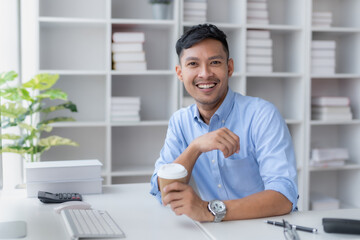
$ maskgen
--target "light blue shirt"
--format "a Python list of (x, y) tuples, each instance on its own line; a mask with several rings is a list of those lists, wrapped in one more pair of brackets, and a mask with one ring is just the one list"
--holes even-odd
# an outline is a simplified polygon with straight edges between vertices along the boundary
[(216, 199), (223, 200), (239, 199), (264, 190), (274, 190), (281, 193), (292, 202), (294, 211), (296, 209), (298, 196), (296, 162), (291, 138), (286, 123), (274, 105), (262, 99), (242, 95), (234, 92), (229, 88), (227, 95), (222, 104), (211, 118), (208, 126), (202, 119), (195, 104), (177, 111), (170, 119), (165, 143), (155, 164), (155, 170), (151, 180), (151, 192), (161, 203), (161, 196), (157, 182), (157, 171), (161, 165), (172, 162), (185, 150), (194, 139), (209, 132), (225, 127), (240, 137), (240, 151), (227, 158), (226, 159), (220, 149), (202, 153), (195, 163), (192, 174), (202, 199), (208, 201)]

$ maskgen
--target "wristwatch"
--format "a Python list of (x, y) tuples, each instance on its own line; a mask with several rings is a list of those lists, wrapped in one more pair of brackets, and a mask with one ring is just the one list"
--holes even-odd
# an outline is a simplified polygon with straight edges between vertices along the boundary
[(217, 200), (213, 200), (208, 203), (208, 210), (215, 216), (214, 221), (216, 223), (221, 222), (224, 217), (225, 217), (226, 213), (226, 206), (223, 201)]

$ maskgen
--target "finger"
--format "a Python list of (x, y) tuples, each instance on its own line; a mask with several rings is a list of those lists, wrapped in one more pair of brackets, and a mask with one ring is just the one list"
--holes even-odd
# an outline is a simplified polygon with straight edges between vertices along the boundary
[(236, 153), (234, 152), (239, 152), (240, 148), (240, 138), (234, 133), (228, 129), (227, 128), (223, 128), (224, 132), (224, 137), (227, 141), (231, 143), (232, 148), (231, 150), (231, 154)]
[(167, 185), (163, 188), (164, 193), (172, 192), (173, 191), (181, 191), (185, 190), (188, 185), (184, 183), (178, 182), (175, 182), (171, 183)]

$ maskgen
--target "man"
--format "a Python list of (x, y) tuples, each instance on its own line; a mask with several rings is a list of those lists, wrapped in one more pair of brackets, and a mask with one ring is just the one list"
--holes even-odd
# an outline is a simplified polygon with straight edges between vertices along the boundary
[[(284, 121), (278, 111), (271, 103), (259, 98), (250, 97), (235, 93), (227, 86), (234, 69), (233, 59), (229, 58), (229, 52), (225, 34), (214, 25), (204, 24), (193, 27), (178, 40), (176, 48), (180, 63), (176, 67), (176, 72), (179, 79), (184, 85), (188, 93), (195, 99), (196, 103), (189, 107), (179, 110), (171, 117), (165, 142), (155, 166), (155, 170), (151, 180), (152, 187), (151, 192), (165, 205), (170, 205), (172, 210), (178, 215), (184, 214), (197, 221), (216, 221), (256, 218), (286, 214), (296, 209), (298, 195), (296, 165), (290, 134)], [(188, 181), (193, 177), (196, 183), (201, 199), (195, 192), (189, 184), (173, 183), (160, 190), (168, 193), (162, 200), (158, 186), (157, 173), (160, 166), (172, 162), (182, 164), (188, 171)]]

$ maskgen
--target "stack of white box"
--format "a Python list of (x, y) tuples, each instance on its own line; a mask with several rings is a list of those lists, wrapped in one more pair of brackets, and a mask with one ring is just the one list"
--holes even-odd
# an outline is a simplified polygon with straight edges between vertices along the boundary
[(339, 209), (340, 205), (340, 203), (339, 199), (324, 195), (324, 194), (312, 192), (310, 195), (310, 206), (311, 210), (330, 210)]
[(335, 59), (336, 43), (335, 41), (314, 40), (312, 41), (311, 50), (311, 67), (312, 71), (310, 71), (314, 74), (334, 74), (335, 72), (336, 63)]
[(120, 71), (143, 71), (147, 69), (147, 64), (145, 58), (145, 53), (143, 49), (143, 44), (145, 40), (145, 36), (144, 32), (114, 32), (113, 35), (112, 51), (113, 55), (112, 60), (113, 58), (113, 69)]
[(270, 32), (266, 30), (247, 30), (247, 55), (246, 59), (247, 63), (247, 72), (273, 72), (272, 61), (272, 41), (270, 37)]
[(330, 27), (332, 23), (332, 13), (330, 12), (313, 12), (312, 17), (312, 26), (317, 27)]
[(116, 122), (136, 122), (140, 121), (140, 97), (112, 97), (111, 100), (111, 121)]
[(207, 20), (207, 0), (185, 0), (184, 3), (184, 21), (193, 22), (206, 22)]
[(54, 161), (32, 162), (26, 163), (25, 167), (26, 173), (27, 195), (29, 197), (36, 197), (39, 191), (43, 191), (55, 193), (72, 193), (89, 194), (102, 193), (102, 186), (101, 169), (102, 163), (97, 160), (68, 160), (66, 161)]
[(352, 119), (352, 114), (350, 106), (350, 100), (348, 97), (334, 96), (319, 96), (315, 97), (312, 97), (312, 119), (316, 120), (333, 121), (346, 121)]
[(267, 4), (267, 0), (248, 0), (247, 5), (247, 23), (250, 24), (269, 24), (268, 8)]

